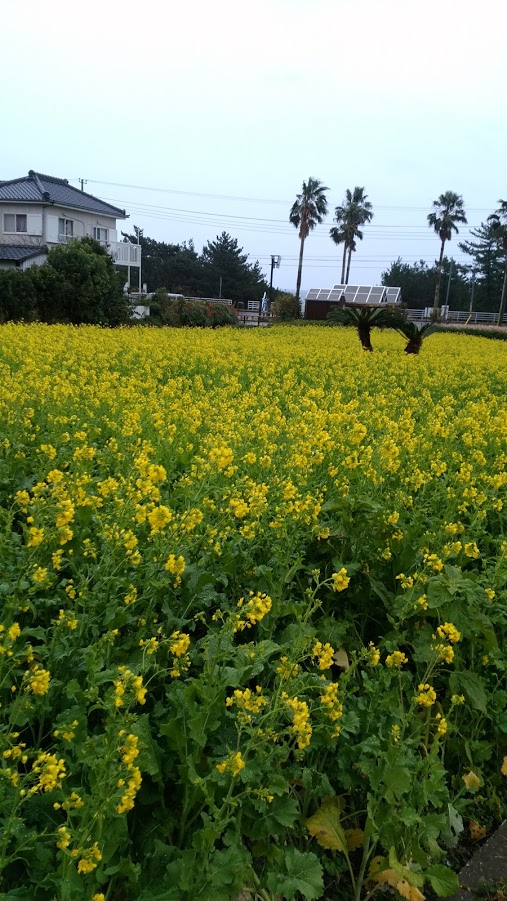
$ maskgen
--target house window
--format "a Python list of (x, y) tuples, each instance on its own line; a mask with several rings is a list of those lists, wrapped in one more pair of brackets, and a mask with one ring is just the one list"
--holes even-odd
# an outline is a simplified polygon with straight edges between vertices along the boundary
[(27, 214), (4, 214), (4, 233), (27, 233)]
[(106, 244), (108, 236), (108, 229), (101, 227), (93, 227), (93, 238), (102, 244)]
[(59, 218), (58, 223), (58, 237), (60, 242), (65, 242), (71, 240), (73, 236), (73, 220), (68, 219), (64, 218)]

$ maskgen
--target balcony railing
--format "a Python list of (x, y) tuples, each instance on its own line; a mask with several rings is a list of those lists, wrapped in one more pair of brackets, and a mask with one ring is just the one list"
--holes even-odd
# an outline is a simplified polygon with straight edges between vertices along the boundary
[(124, 242), (111, 242), (109, 246), (111, 255), (114, 261), (118, 265), (139, 267), (141, 264), (141, 245)]

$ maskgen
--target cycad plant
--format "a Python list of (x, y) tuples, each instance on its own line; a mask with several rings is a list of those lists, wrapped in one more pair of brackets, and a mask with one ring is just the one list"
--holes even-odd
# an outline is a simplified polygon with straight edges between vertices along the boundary
[(393, 327), (401, 334), (409, 340), (404, 350), (405, 354), (419, 354), (424, 339), (435, 330), (435, 326), (431, 322), (419, 327), (414, 321), (405, 320), (400, 317), (397, 321), (392, 323)]
[(355, 308), (351, 307), (334, 308), (329, 314), (327, 318), (330, 324), (352, 325), (356, 327), (359, 339), (363, 349), (369, 352), (373, 351), (371, 340), (371, 328), (376, 327), (398, 327), (398, 323), (402, 321), (398, 314), (394, 313), (388, 308), (365, 306)]

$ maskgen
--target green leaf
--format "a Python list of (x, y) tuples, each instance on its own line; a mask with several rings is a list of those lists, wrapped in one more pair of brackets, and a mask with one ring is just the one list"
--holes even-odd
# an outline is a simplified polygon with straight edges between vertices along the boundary
[(291, 848), (284, 854), (284, 861), (287, 875), (270, 873), (267, 881), (269, 891), (290, 901), (300, 894), (308, 901), (315, 901), (322, 896), (323, 888), (323, 871), (316, 855), (311, 852), (302, 853), (295, 848)]
[(412, 782), (409, 770), (400, 766), (394, 766), (389, 769), (384, 777), (384, 783), (387, 791), (391, 791), (395, 798), (400, 798), (410, 790)]
[(457, 875), (451, 870), (443, 864), (435, 864), (426, 870), (424, 875), (430, 881), (432, 888), (439, 897), (445, 897), (450, 895), (459, 890), (459, 881)]
[(487, 713), (487, 697), (483, 681), (480, 676), (472, 672), (465, 671), (463, 672), (456, 672), (451, 675), (449, 682), (451, 691), (456, 694), (464, 693), (467, 699), (473, 708), (485, 714)]
[(306, 821), (306, 826), (310, 834), (315, 837), (319, 845), (326, 849), (346, 852), (347, 847), (347, 843), (344, 831), (340, 823), (340, 817), (343, 806), (340, 798), (335, 797), (325, 799), (321, 806), (313, 816)]
[(448, 804), (448, 809), (449, 825), (451, 830), (457, 837), (463, 830), (463, 818), (454, 807), (450, 804)]

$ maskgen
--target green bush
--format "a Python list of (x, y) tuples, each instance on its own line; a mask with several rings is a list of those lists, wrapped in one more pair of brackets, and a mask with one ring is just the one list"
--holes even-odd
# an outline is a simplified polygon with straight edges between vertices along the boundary
[(186, 300), (182, 298), (170, 298), (165, 289), (158, 289), (150, 302), (150, 310), (149, 323), (160, 326), (183, 327), (217, 327), (237, 324), (237, 320), (233, 311), (224, 304), (211, 304), (204, 301)]
[(23, 321), (31, 321), (38, 318), (37, 311), (37, 300), (32, 283), (29, 276), (30, 270), (26, 272), (15, 269), (0, 270), (0, 322), (25, 320)]
[(0, 272), (0, 321), (40, 320), (49, 323), (61, 322), (76, 324), (100, 324), (115, 326), (129, 321), (131, 315), (130, 302), (123, 293), (122, 280), (109, 253), (96, 241), (87, 237), (51, 249), (46, 263), (40, 267), (35, 266), (25, 271), (7, 270)]
[(295, 295), (288, 293), (280, 293), (272, 304), (272, 311), (275, 319), (279, 321), (290, 321), (300, 318), (300, 312), (299, 303)]

